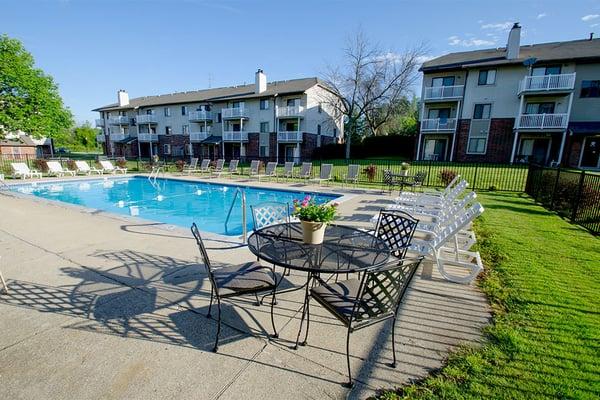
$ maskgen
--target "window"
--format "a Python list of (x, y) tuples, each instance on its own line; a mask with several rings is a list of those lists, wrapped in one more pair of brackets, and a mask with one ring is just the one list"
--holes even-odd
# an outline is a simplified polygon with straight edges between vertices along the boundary
[(127, 116), (126, 111), (121, 111), (119, 112), (120, 116)]
[(470, 137), (467, 152), (471, 154), (485, 154), (486, 152), (487, 136), (486, 138), (482, 138)]
[(542, 103), (527, 103), (525, 110), (525, 114), (553, 114), (554, 112), (555, 104), (552, 102), (546, 102)]
[(299, 130), (299, 126), (297, 122), (287, 122), (285, 125), (285, 131), (297, 131)]
[(322, 113), (323, 110), (322, 103), (319, 103), (318, 106), (318, 113)]
[(491, 104), (476, 104), (474, 110), (473, 119), (489, 119), (491, 114)]
[(189, 133), (189, 125), (182, 125), (182, 134), (184, 135), (188, 135)]
[(269, 132), (269, 122), (261, 122), (260, 125), (260, 131), (261, 133), (265, 133)]
[(164, 110), (164, 116), (166, 117), (170, 117), (171, 115), (171, 111), (169, 107), (165, 107)]
[(157, 130), (156, 126), (151, 126), (150, 129), (150, 133), (153, 134), (157, 134)]
[(222, 115), (223, 114), (219, 113), (217, 115), (217, 122), (220, 123), (222, 122)]
[(600, 80), (582, 80), (581, 88), (580, 97), (585, 98), (589, 98), (600, 97)]
[(154, 115), (154, 110), (152, 109), (147, 109), (146, 112), (147, 115)]
[(169, 144), (164, 144), (163, 149), (163, 153), (168, 155), (171, 154), (171, 145)]
[(432, 86), (434, 87), (447, 86), (454, 86), (455, 78), (454, 76), (450, 76), (446, 77), (441, 77), (433, 78), (432, 81)]
[(182, 106), (181, 109), (181, 115), (183, 115), (183, 116), (187, 115), (187, 106)]
[(244, 102), (242, 102), (236, 101), (232, 103), (232, 107), (235, 108), (244, 108)]
[(491, 85), (495, 84), (496, 75), (496, 71), (495, 69), (491, 69), (489, 70), (480, 70), (479, 72), (478, 85)]
[(268, 110), (269, 108), (269, 100), (267, 99), (261, 99), (260, 102), (260, 109), (263, 110)]
[(333, 131), (333, 136), (336, 137), (337, 135), (337, 128), (334, 128)]
[(165, 126), (165, 133), (166, 135), (170, 135), (172, 134), (172, 130), (171, 126)]
[(317, 134), (320, 135), (321, 135), (321, 125), (319, 125), (321, 124), (317, 125)]
[(536, 67), (532, 68), (532, 72), (531, 75), (534, 76), (555, 75), (557, 75), (561, 73), (561, 66), (559, 65), (555, 65), (551, 66), (544, 66)]
[(183, 156), (184, 154), (184, 146), (180, 145), (174, 145), (172, 148), (172, 154), (175, 156)]
[(260, 146), (259, 152), (259, 156), (262, 157), (267, 157), (267, 153), (268, 147), (266, 146)]

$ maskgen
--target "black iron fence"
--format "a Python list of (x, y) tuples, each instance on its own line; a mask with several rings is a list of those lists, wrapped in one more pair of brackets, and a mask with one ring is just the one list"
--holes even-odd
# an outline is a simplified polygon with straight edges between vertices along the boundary
[(532, 164), (529, 169), (525, 192), (546, 208), (556, 212), (574, 223), (581, 225), (595, 234), (600, 234), (600, 174), (577, 170), (544, 167)]

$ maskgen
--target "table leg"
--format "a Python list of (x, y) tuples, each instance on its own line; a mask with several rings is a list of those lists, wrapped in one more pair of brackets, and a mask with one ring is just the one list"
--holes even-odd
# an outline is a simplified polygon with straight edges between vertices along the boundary
[[(302, 315), (300, 324), (295, 345), (292, 349), (297, 350), (301, 333), (304, 320), (307, 313), (308, 308), (308, 304), (310, 297), (310, 284), (313, 277), (310, 271), (307, 275), (307, 281), (305, 285), (304, 285), (306, 289), (304, 302), (302, 310)], [(307, 329), (308, 327), (308, 321), (307, 323)]]
[[(278, 295), (280, 294), (292, 292), (303, 289), (306, 284), (306, 283), (300, 286), (290, 288), (277, 291), (277, 288), (275, 294)], [(260, 304), (262, 305), (265, 298), (272, 295), (271, 293), (267, 293), (261, 297)], [(278, 287), (283, 280), (284, 279), (284, 275), (282, 274), (281, 278), (279, 280), (276, 284), (276, 288)], [(285, 267), (284, 270), (285, 272)]]

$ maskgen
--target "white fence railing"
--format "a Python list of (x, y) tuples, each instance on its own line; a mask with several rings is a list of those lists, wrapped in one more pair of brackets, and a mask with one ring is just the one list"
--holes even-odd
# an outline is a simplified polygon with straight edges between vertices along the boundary
[(120, 141), (125, 139), (126, 135), (121, 133), (111, 133), (109, 136), (111, 141)]
[(224, 131), (223, 134), (223, 141), (234, 141), (232, 142), (248, 141), (248, 132), (246, 131)]
[(237, 107), (235, 108), (226, 108), (222, 109), (222, 117), (225, 118), (238, 118), (247, 117), (247, 114), (244, 107)]
[(157, 123), (158, 119), (156, 115), (150, 114), (141, 114), (136, 116), (136, 123), (139, 124), (146, 124)]
[(433, 119), (425, 119), (421, 121), (421, 131), (455, 131), (457, 121), (456, 118), (446, 118), (444, 119), (437, 118)]
[(208, 132), (191, 132), (189, 133), (190, 141), (193, 142), (200, 142), (206, 139), (211, 134)]
[(106, 141), (105, 136), (104, 134), (100, 134), (96, 135), (96, 141), (99, 142), (104, 142)]
[(464, 90), (464, 85), (457, 85), (453, 86), (441, 86), (427, 87), (425, 88), (424, 97), (425, 100), (432, 100), (453, 99), (457, 99), (462, 98)]
[(285, 117), (299, 117), (303, 116), (304, 112), (304, 107), (300, 105), (295, 105), (293, 106), (281, 106), (283, 107), (278, 106), (276, 109), (276, 114), (278, 118)]
[(519, 88), (519, 92), (536, 91), (569, 90), (574, 89), (576, 76), (575, 72), (570, 74), (545, 75), (543, 76), (526, 76), (520, 83)]
[(559, 114), (524, 114), (519, 116), (517, 128), (524, 129), (565, 129), (568, 124), (568, 114), (564, 113)]
[(212, 112), (208, 111), (191, 111), (193, 112), (189, 112), (188, 119), (190, 121), (203, 121), (212, 120)]
[(116, 117), (110, 117), (108, 120), (109, 124), (114, 125), (124, 125), (129, 124), (129, 117), (125, 116), (118, 116)]
[(278, 132), (277, 133), (277, 140), (280, 142), (300, 142), (303, 140), (303, 136), (302, 132), (294, 131), (280, 131)]
[(105, 125), (105, 120), (103, 119), (96, 119), (95, 122), (96, 127), (104, 127)]
[(137, 135), (139, 143), (140, 142), (157, 142), (158, 140), (158, 135), (156, 134), (140, 133)]

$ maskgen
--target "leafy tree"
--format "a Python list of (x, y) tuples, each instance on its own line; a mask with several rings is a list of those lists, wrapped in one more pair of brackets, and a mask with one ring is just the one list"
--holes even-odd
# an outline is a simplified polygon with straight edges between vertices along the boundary
[(35, 67), (32, 55), (27, 51), (19, 40), (11, 38), (6, 35), (0, 35), (0, 138), (10, 132), (23, 131), (35, 137), (43, 136), (57, 138), (64, 134), (72, 125), (73, 118), (71, 113), (64, 105), (58, 92), (58, 88), (51, 76), (47, 75), (40, 69)]
[(58, 147), (64, 147), (74, 151), (84, 151), (97, 150), (96, 136), (99, 132), (99, 130), (92, 127), (90, 123), (87, 122), (72, 129), (65, 134), (55, 139), (55, 145)]
[(394, 106), (394, 110), (388, 121), (381, 125), (378, 131), (378, 134), (383, 135), (396, 135), (413, 136), (418, 133), (418, 128), (417, 123), (419, 115), (418, 108), (418, 101), (414, 96), (412, 100), (404, 98), (397, 102)]

